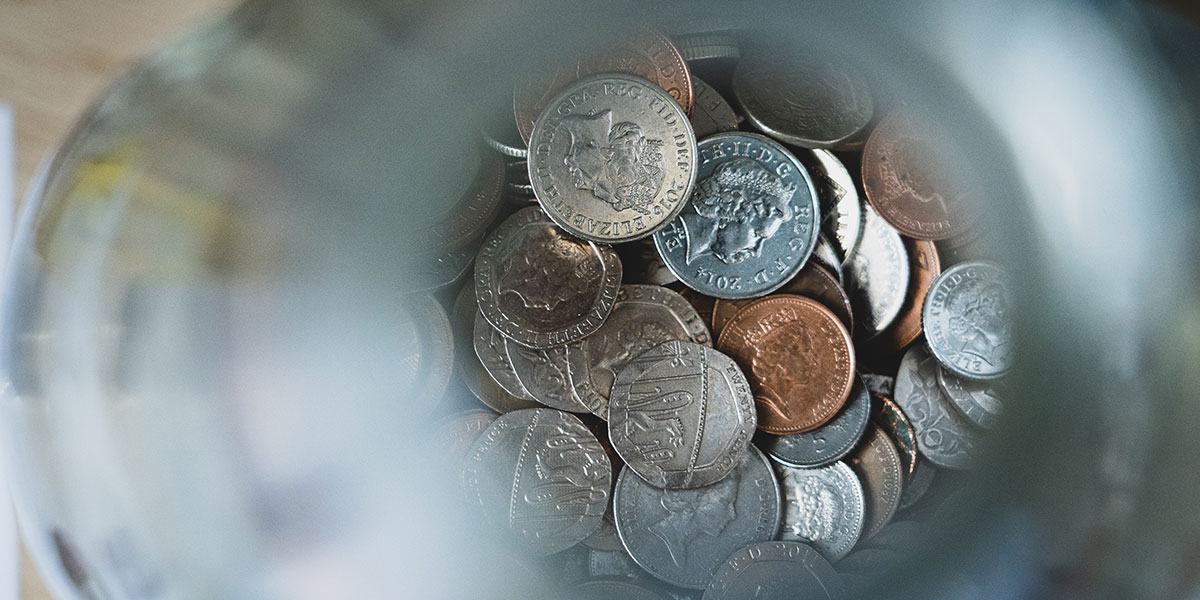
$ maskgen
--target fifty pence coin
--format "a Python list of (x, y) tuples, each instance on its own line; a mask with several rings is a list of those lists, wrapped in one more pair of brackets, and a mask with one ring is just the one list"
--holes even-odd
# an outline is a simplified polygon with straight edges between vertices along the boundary
[(759, 445), (775, 462), (797, 468), (812, 468), (830, 464), (844, 457), (855, 447), (866, 430), (871, 414), (871, 400), (860, 378), (856, 380), (848, 401), (831, 421), (814, 430), (804, 433), (779, 436), (760, 434), (758, 438)]
[(593, 242), (614, 243), (645, 238), (672, 220), (682, 209), (697, 179), (696, 140), (688, 117), (676, 102), (659, 87), (643, 79), (625, 75), (612, 74), (589, 77), (571, 84), (550, 102), (538, 118), (530, 138), (529, 177), (540, 206), (553, 221), (573, 235)]
[(815, 183), (822, 212), (822, 233), (834, 243), (834, 247), (843, 263), (852, 255), (861, 238), (863, 219), (862, 205), (854, 180), (842, 162), (827, 149), (801, 149), (796, 152), (796, 156), (807, 168)]
[(894, 321), (903, 306), (907, 294), (909, 277), (909, 263), (906, 251), (899, 234), (868, 207), (864, 207), (865, 219), (863, 236), (858, 247), (847, 264), (847, 290), (856, 314), (859, 333), (868, 339), (880, 333)]
[(859, 447), (847, 458), (847, 462), (859, 476), (866, 499), (866, 519), (862, 539), (870, 538), (891, 520), (898, 508), (903, 487), (904, 469), (898, 452), (888, 436), (876, 426), (871, 426)]
[(904, 239), (910, 262), (910, 282), (904, 303), (897, 317), (888, 328), (884, 337), (893, 349), (898, 350), (905, 348), (922, 334), (921, 315), (927, 293), (941, 272), (940, 260), (937, 249), (933, 242), (928, 241)]
[[(570, 412), (583, 413), (590, 412), (589, 406), (585, 404), (575, 392), (569, 377), (568, 358), (568, 346), (561, 346), (545, 349), (529, 348), (505, 338), (505, 351), (518, 381), (533, 399), (548, 407)], [(570, 345), (576, 345), (584, 342), (578, 340)]]
[(929, 349), (941, 364), (957, 375), (970, 379), (991, 379), (1001, 376), (1010, 368), (1012, 361), (1012, 326), (1010, 310), (1012, 304), (1007, 275), (997, 266), (989, 262), (977, 261), (960, 263), (943, 272), (933, 284), (924, 302), (923, 324)]
[(670, 341), (643, 352), (621, 369), (613, 387), (609, 407), (609, 434), (614, 447), (630, 469), (654, 486), (675, 489), (704, 487), (720, 481), (736, 467), (749, 445), (756, 426), (754, 399), (744, 375), (733, 360), (707, 346), (686, 342)]
[(515, 546), (532, 555), (547, 555), (564, 550), (583, 540), (599, 527), (608, 500), (611, 481), (611, 464), (597, 440), (578, 419), (564, 412), (546, 409), (528, 409), (508, 413), (496, 419), (476, 442), (469, 453), (464, 477), (470, 502), (476, 507), (485, 523), (505, 532)]
[(938, 383), (944, 393), (962, 413), (976, 425), (986, 428), (992, 428), (997, 424), (1003, 411), (1002, 398), (1000, 392), (1002, 384), (1001, 380), (975, 381), (959, 377), (940, 366), (937, 373)]
[(702, 600), (840, 600), (846, 597), (846, 590), (840, 576), (829, 562), (810, 546), (795, 541), (771, 541), (748, 546), (731, 555), (715, 576), (705, 592)]
[(656, 488), (647, 483), (628, 468), (621, 472), (615, 491), (617, 529), (622, 541), (633, 559), (647, 572), (668, 583), (689, 589), (703, 589), (723, 562), (736, 550), (750, 544), (773, 539), (779, 530), (781, 515), (780, 490), (771, 466), (759, 451), (750, 445), (733, 472), (716, 484), (700, 488), (677, 490)]
[(674, 291), (660, 286), (644, 285), (623, 285), (619, 290), (615, 307), (605, 324), (591, 336), (567, 347), (567, 363), (572, 384), (577, 396), (597, 416), (607, 420), (609, 399), (615, 378), (622, 368), (642, 352), (667, 341), (676, 340), (711, 345), (711, 338), (706, 325), (687, 300)]
[(760, 296), (778, 288), (796, 274), (812, 252), (819, 231), (817, 197), (811, 178), (801, 163), (780, 144), (760, 135), (736, 132), (717, 134), (699, 144), (699, 172), (696, 187), (679, 216), (655, 234), (655, 243), (663, 260), (685, 285), (712, 297), (732, 299)]
[(495, 230), (483, 245), (476, 260), (475, 278), (476, 292), (481, 312), (489, 322), (506, 336), (523, 345), (535, 348), (548, 348), (565, 344), (589, 335), (598, 329), (612, 310), (621, 279), (621, 265), (616, 253), (609, 247), (573, 239), (552, 224), (538, 207), (528, 207), (514, 213)]
[(830, 561), (836, 561), (850, 552), (863, 530), (865, 501), (863, 488), (856, 474), (842, 461), (818, 468), (794, 468), (779, 464), (775, 465), (783, 496), (783, 523), (780, 539), (808, 543)]
[(725, 99), (712, 87), (698, 78), (693, 76), (693, 85), (695, 92), (695, 107), (692, 117), (693, 132), (698, 140), (717, 133), (737, 130), (741, 119)]
[(921, 454), (937, 466), (953, 469), (966, 469), (972, 465), (979, 443), (979, 430), (952, 406), (952, 402), (945, 396), (937, 382), (938, 363), (922, 345), (914, 345), (905, 355), (901, 362), (896, 380), (896, 394), (894, 400), (911, 420)]
[(717, 347), (744, 367), (758, 406), (758, 425), (763, 431), (777, 435), (799, 433), (816, 429), (833, 418), (846, 402), (855, 380), (855, 356), (849, 333), (834, 314), (815, 300), (793, 295), (778, 295), (760, 299), (739, 311), (721, 333)]

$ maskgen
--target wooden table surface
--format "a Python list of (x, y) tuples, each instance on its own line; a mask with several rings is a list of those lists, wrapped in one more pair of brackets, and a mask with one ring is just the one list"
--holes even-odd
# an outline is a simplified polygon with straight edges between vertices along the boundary
[[(220, 16), (235, 4), (234, 0), (0, 0), (0, 101), (11, 105), (15, 116), (16, 158), (15, 173), (18, 198), (22, 197), (39, 162), (53, 148), (92, 101), (103, 92), (108, 84), (146, 53), (182, 35), (197, 24)], [(27, 555), (22, 557), (21, 580), (23, 600), (42, 600), (51, 598)]]

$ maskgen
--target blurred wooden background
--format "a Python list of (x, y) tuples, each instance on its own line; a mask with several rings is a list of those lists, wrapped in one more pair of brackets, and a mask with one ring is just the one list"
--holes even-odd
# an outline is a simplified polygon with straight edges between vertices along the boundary
[[(116, 78), (140, 57), (182, 35), (197, 24), (220, 16), (234, 6), (234, 0), (0, 0), (0, 101), (11, 105), (15, 116), (17, 198), (22, 198), (39, 162), (53, 148), (92, 101)], [(22, 556), (21, 583), (23, 600), (47, 600), (51, 598), (27, 556)]]

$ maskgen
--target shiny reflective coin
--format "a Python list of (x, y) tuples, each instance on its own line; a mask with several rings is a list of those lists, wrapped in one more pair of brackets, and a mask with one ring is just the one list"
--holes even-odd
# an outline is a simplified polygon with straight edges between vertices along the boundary
[(818, 428), (805, 433), (780, 436), (761, 434), (758, 439), (759, 445), (774, 461), (791, 467), (802, 468), (819, 467), (833, 463), (848, 454), (857, 444), (866, 430), (871, 415), (871, 400), (860, 379), (855, 382), (848, 401), (832, 420)]
[(811, 431), (832, 419), (846, 402), (855, 380), (855, 357), (849, 334), (834, 314), (814, 300), (793, 295), (778, 295), (760, 299), (739, 311), (721, 333), (717, 347), (744, 368), (753, 390), (758, 408), (758, 426), (765, 432), (782, 435)]
[(822, 234), (831, 241), (842, 263), (852, 255), (861, 237), (863, 222), (862, 206), (854, 180), (842, 162), (828, 150), (822, 149), (798, 150), (795, 155), (807, 168), (814, 181), (822, 214)]
[(925, 298), (933, 283), (942, 271), (937, 249), (932, 241), (904, 240), (910, 262), (910, 281), (904, 302), (897, 317), (888, 328), (885, 337), (892, 349), (899, 350), (905, 348), (919, 337), (922, 332), (921, 316)]
[(918, 447), (922, 455), (938, 466), (954, 469), (964, 469), (970, 467), (978, 450), (980, 431), (954, 408), (951, 401), (945, 396), (937, 382), (938, 363), (922, 345), (915, 345), (907, 352), (901, 362), (896, 380), (895, 401), (910, 419), (917, 438)]
[(574, 594), (569, 597), (573, 600), (666, 600), (666, 598), (658, 593), (647, 589), (631, 581), (623, 579), (611, 578), (613, 579), (599, 579), (586, 582), (574, 588)]
[(586, 77), (601, 74), (621, 74), (634, 76), (653, 83), (655, 87), (666, 91), (687, 116), (692, 113), (694, 97), (690, 72), (682, 56), (672, 42), (659, 32), (644, 29), (635, 32), (600, 51), (593, 52), (583, 58), (562, 62), (537, 74), (518, 85), (514, 97), (514, 110), (518, 129), (523, 139), (530, 140), (535, 126), (535, 121), (545, 108), (555, 103), (551, 100), (570, 84)]
[(913, 506), (921, 499), (930, 488), (937, 473), (936, 467), (927, 460), (919, 457), (912, 476), (905, 484), (901, 497), (899, 509), (904, 510)]
[[(575, 392), (569, 377), (568, 360), (568, 346), (562, 346), (546, 349), (536, 349), (523, 346), (510, 339), (505, 339), (505, 350), (514, 373), (521, 385), (534, 400), (548, 407), (570, 412), (587, 413), (590, 409)], [(576, 345), (584, 342), (580, 341), (571, 344)]]
[(935, 122), (919, 115), (911, 109), (901, 108), (886, 116), (873, 131), (863, 151), (862, 172), (864, 187), (868, 200), (881, 217), (906, 236), (917, 239), (938, 240), (957, 236), (968, 230), (975, 219), (978, 192), (972, 179), (971, 167), (965, 156), (939, 129)]
[(649, 82), (634, 76), (611, 74), (589, 77), (571, 84), (550, 102), (538, 118), (530, 141), (529, 176), (539, 203), (552, 220), (573, 235), (596, 242), (611, 243), (630, 241), (648, 236), (674, 218), (683, 208), (697, 177), (696, 141), (688, 117), (666, 92)]
[(895, 381), (894, 377), (884, 375), (869, 373), (861, 373), (860, 375), (870, 393), (882, 395), (889, 398), (894, 396), (894, 389)]
[(741, 53), (737, 39), (730, 35), (710, 32), (677, 36), (675, 39), (676, 45), (684, 59), (689, 62), (696, 62), (717, 59), (740, 59)]
[(704, 487), (725, 478), (739, 463), (751, 441), (756, 425), (754, 400), (742, 371), (733, 360), (706, 346), (688, 342), (670, 341), (641, 353), (621, 369), (613, 386), (609, 410), (609, 434), (614, 447), (631, 470), (653, 486), (675, 489)]
[(474, 445), (468, 455), (464, 479), (470, 500), (486, 524), (504, 532), (515, 546), (530, 554), (547, 555), (567, 549), (587, 537), (598, 527), (608, 501), (611, 479), (611, 464), (596, 439), (578, 419), (566, 413), (547, 409), (528, 409), (505, 414), (492, 423)]
[(651, 486), (627, 468), (620, 473), (615, 493), (617, 527), (622, 540), (633, 559), (650, 574), (671, 584), (692, 589), (703, 589), (723, 562), (736, 550), (750, 544), (773, 539), (778, 532), (781, 515), (780, 492), (776, 478), (765, 457), (751, 445), (731, 474), (716, 484), (702, 488), (678, 490), (662, 489)]
[(397, 342), (396, 347), (403, 349), (402, 354), (396, 357), (398, 380), (407, 384), (398, 391), (398, 398), (418, 410), (426, 410), (445, 395), (454, 363), (453, 336), (448, 317), (439, 303), (427, 294), (412, 294), (404, 297), (398, 308), (394, 331)]
[(873, 99), (865, 79), (848, 65), (834, 63), (817, 55), (796, 53), (790, 49), (763, 46), (748, 49), (739, 62), (733, 78), (733, 91), (747, 118), (756, 128), (786, 143), (806, 148), (828, 148), (848, 139), (868, 124), (873, 112)]
[(903, 306), (907, 294), (909, 278), (909, 263), (906, 251), (899, 234), (868, 207), (864, 207), (865, 218), (863, 236), (858, 247), (847, 264), (847, 276), (846, 289), (853, 305), (859, 334), (868, 339), (883, 331), (894, 321)]
[(876, 426), (871, 426), (859, 447), (847, 458), (847, 462), (859, 476), (866, 499), (865, 524), (862, 539), (870, 538), (891, 520), (898, 508), (903, 487), (904, 469), (898, 451), (885, 433)]
[(819, 468), (794, 468), (779, 464), (775, 465), (783, 496), (783, 521), (780, 538), (784, 540), (802, 542), (813, 547), (827, 560), (836, 561), (851, 551), (863, 530), (865, 500), (862, 486), (857, 476), (845, 463), (838, 462)]
[(578, 397), (593, 413), (604, 419), (608, 418), (609, 397), (616, 377), (622, 368), (642, 352), (667, 341), (676, 340), (711, 345), (711, 338), (706, 325), (688, 302), (676, 292), (659, 286), (641, 285), (623, 285), (619, 290), (615, 307), (604, 325), (591, 336), (567, 348), (570, 380)]
[(685, 285), (711, 296), (730, 299), (760, 296), (778, 288), (795, 275), (811, 253), (818, 234), (816, 193), (807, 171), (783, 146), (763, 136), (744, 133), (723, 133), (706, 138), (699, 146), (699, 178), (694, 191), (680, 215), (655, 234), (655, 243), (663, 260)]
[(565, 344), (589, 335), (598, 329), (612, 309), (621, 280), (621, 266), (617, 255), (611, 248), (573, 239), (552, 224), (538, 207), (528, 207), (517, 212), (503, 222), (489, 237), (482, 247), (476, 260), (475, 285), (480, 309), (489, 322), (506, 336), (523, 345), (535, 348), (548, 348)]
[(523, 143), (520, 145), (510, 142), (503, 141), (484, 132), (483, 137), (486, 144), (492, 149), (506, 157), (523, 159), (528, 157), (528, 149)]
[(873, 406), (872, 419), (888, 436), (895, 446), (901, 459), (906, 482), (912, 477), (919, 457), (918, 448), (915, 436), (915, 432), (908, 418), (894, 401), (884, 395), (872, 394)]
[(795, 541), (774, 541), (750, 545), (731, 555), (718, 571), (705, 592), (702, 600), (840, 600), (846, 597), (845, 588), (840, 576), (829, 562), (811, 547)]
[(823, 234), (821, 234), (814, 249), (811, 259), (824, 268), (836, 275), (840, 285), (844, 280), (844, 276), (845, 268), (833, 243)]
[(929, 349), (941, 364), (957, 375), (971, 379), (992, 379), (1003, 375), (1012, 364), (1012, 302), (1007, 275), (997, 266), (986, 261), (960, 263), (943, 272), (933, 284), (926, 298), (923, 313), (923, 324)]
[(509, 412), (522, 401), (529, 405), (521, 408), (535, 408), (537, 404), (518, 379), (509, 360), (505, 346), (506, 342), (505, 337), (488, 322), (481, 312), (477, 311), (474, 329), (474, 346), (477, 357), (491, 381), (497, 385), (516, 402), (495, 393), (486, 387), (486, 383), (481, 383), (477, 395), (485, 404), (502, 413)]
[(997, 424), (1003, 411), (1003, 404), (1001, 395), (1002, 383), (996, 380), (988, 381), (975, 381), (958, 377), (940, 366), (937, 371), (937, 378), (940, 388), (959, 410), (965, 416), (973, 423), (983, 428), (992, 428)]
[(695, 92), (695, 107), (692, 117), (693, 132), (698, 140), (717, 133), (737, 130), (740, 119), (726, 100), (713, 88), (702, 80), (693, 76), (693, 85)]
[(494, 411), (480, 409), (476, 409), (455, 414), (443, 419), (437, 428), (434, 438), (440, 449), (451, 467), (455, 469), (461, 469), (469, 451), (483, 432), (498, 416)]
[(839, 318), (849, 331), (853, 332), (853, 318), (852, 305), (849, 297), (832, 273), (823, 267), (810, 261), (795, 277), (781, 288), (779, 292), (804, 296), (816, 300), (829, 309)]
[(623, 282), (629, 284), (642, 284), (662, 286), (668, 285), (679, 281), (674, 273), (670, 271), (662, 261), (651, 239), (643, 239), (633, 242), (620, 244), (614, 247), (622, 261), (623, 271)]
[[(582, 541), (583, 545), (594, 550), (605, 552), (618, 552), (626, 554), (616, 530), (613, 499), (610, 493), (609, 505), (606, 510), (600, 527), (590, 536)], [(588, 428), (596, 437), (608, 456), (612, 467), (612, 480), (614, 484), (621, 470), (624, 466), (624, 462), (612, 446), (608, 433), (608, 426), (606, 422), (597, 418), (592, 418)]]

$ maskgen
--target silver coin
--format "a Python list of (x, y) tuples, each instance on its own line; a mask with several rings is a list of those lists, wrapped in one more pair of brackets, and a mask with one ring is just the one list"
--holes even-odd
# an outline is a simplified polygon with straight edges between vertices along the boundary
[(840, 600), (846, 597), (845, 587), (840, 576), (829, 562), (810, 546), (795, 541), (774, 541), (749, 545), (732, 554), (720, 568), (704, 593), (703, 600)]
[(895, 378), (891, 376), (868, 373), (861, 373), (860, 376), (869, 392), (889, 398), (894, 397), (895, 382)]
[(1003, 411), (1003, 403), (1001, 394), (1002, 384), (999, 380), (976, 381), (959, 377), (939, 365), (937, 376), (938, 383), (941, 389), (952, 402), (972, 423), (985, 428), (992, 428), (998, 423)]
[(865, 540), (871, 537), (890, 521), (898, 509), (904, 481), (904, 470), (899, 453), (891, 440), (878, 426), (872, 425), (858, 448), (845, 460), (858, 475), (861, 482), (866, 500), (865, 523), (861, 538)]
[(494, 150), (507, 157), (524, 159), (528, 157), (529, 152), (527, 147), (523, 146), (519, 146), (514, 143), (509, 143), (501, 140), (483, 131), (482, 136), (486, 144)]
[(622, 546), (615, 551), (600, 551), (593, 549), (588, 552), (588, 571), (590, 576), (594, 578), (605, 577), (621, 577), (634, 579), (644, 576), (645, 572), (631, 559)]
[(814, 249), (811, 259), (837, 277), (839, 285), (845, 285), (845, 269), (833, 242), (831, 242), (827, 236), (821, 234)]
[(966, 469), (972, 465), (979, 443), (979, 430), (954, 408), (937, 383), (938, 361), (921, 345), (914, 345), (902, 359), (897, 376), (895, 401), (910, 419), (917, 438), (918, 448), (923, 456), (938, 466), (953, 469)]
[(410, 276), (405, 283), (405, 293), (433, 291), (450, 285), (460, 280), (470, 270), (482, 241), (481, 238), (464, 246), (445, 250), (439, 254), (414, 258)]
[(783, 494), (783, 524), (779, 539), (806, 543), (819, 551), (828, 561), (836, 561), (850, 552), (861, 535), (865, 520), (865, 500), (863, 488), (857, 476), (845, 463), (838, 462), (824, 467), (801, 469), (775, 464)]
[(865, 79), (853, 69), (814, 55), (799, 54), (782, 48), (754, 47), (745, 52), (733, 76), (733, 91), (747, 118), (756, 128), (786, 143), (807, 148), (828, 148), (852, 137), (867, 125), (873, 113), (873, 99)]
[(833, 463), (847, 455), (857, 444), (867, 429), (871, 412), (871, 399), (860, 377), (856, 379), (855, 384), (846, 403), (829, 422), (814, 430), (803, 433), (777, 436), (760, 432), (758, 439), (761, 447), (775, 462), (791, 467), (800, 468), (820, 467)]
[(590, 412), (589, 407), (579, 398), (570, 382), (567, 363), (567, 345), (546, 349), (529, 348), (505, 338), (505, 350), (514, 374), (521, 385), (534, 400), (548, 407), (570, 412), (583, 413)]
[(846, 287), (854, 309), (857, 330), (868, 338), (873, 337), (887, 328), (897, 316), (902, 308), (907, 294), (910, 269), (906, 250), (898, 232), (868, 206), (863, 205), (865, 218), (862, 238), (857, 249), (846, 265), (847, 271)]
[(629, 241), (648, 236), (678, 215), (696, 180), (696, 141), (689, 119), (676, 101), (657, 85), (637, 77), (619, 74), (604, 74), (585, 78), (567, 86), (548, 104), (536, 120), (530, 140), (529, 175), (539, 203), (552, 220), (572, 234), (590, 241), (609, 243)]
[(712, 87), (693, 75), (692, 79), (694, 98), (692, 121), (695, 136), (699, 140), (717, 133), (737, 130), (740, 118), (726, 100)]
[(445, 394), (454, 365), (453, 335), (448, 317), (439, 303), (427, 294), (413, 294), (404, 297), (398, 307), (394, 333), (397, 337), (396, 347), (404, 349), (402, 354), (396, 357), (396, 364), (399, 370), (399, 381), (406, 382), (404, 388), (398, 391), (398, 397), (419, 411), (431, 409)]
[(905, 510), (916, 504), (930, 488), (937, 473), (937, 468), (926, 459), (918, 457), (913, 474), (906, 483), (902, 492), (899, 510)]
[[(610, 507), (596, 532), (584, 540), (583, 545), (591, 549), (604, 552), (624, 551), (614, 524), (612, 520), (611, 507), (611, 502)], [(610, 461), (613, 459), (610, 454)]]
[(679, 294), (664, 287), (647, 285), (623, 285), (618, 292), (614, 308), (603, 326), (591, 336), (567, 347), (569, 375), (577, 396), (597, 416), (608, 420), (609, 397), (616, 377), (622, 368), (643, 351), (670, 340), (689, 341), (711, 346), (711, 336), (706, 325), (691, 304)]
[(623, 282), (629, 284), (642, 284), (662, 286), (674, 283), (679, 280), (662, 261), (651, 239), (644, 239), (629, 243), (621, 244), (614, 247), (621, 258), (623, 269)]
[(548, 348), (566, 344), (591, 334), (599, 328), (612, 309), (621, 280), (621, 264), (615, 252), (609, 247), (573, 239), (552, 224), (538, 207), (527, 207), (516, 212), (502, 223), (483, 244), (476, 259), (475, 286), (480, 309), (489, 322), (506, 336), (523, 345), (535, 348)]
[(796, 156), (807, 168), (815, 183), (822, 212), (822, 234), (833, 242), (834, 248), (843, 264), (852, 255), (861, 238), (864, 217), (860, 198), (854, 180), (842, 162), (827, 149), (801, 149), (796, 152)]
[(510, 362), (505, 345), (506, 341), (505, 337), (487, 321), (482, 312), (477, 311), (476, 315), (473, 338), (476, 355), (489, 376), (505, 392), (519, 401), (534, 402), (535, 400), (520, 382)]
[[(485, 405), (499, 413), (504, 413), (523, 408), (536, 408), (537, 404), (528, 400), (522, 400), (505, 391), (487, 371), (477, 354), (476, 341), (484, 346), (484, 354), (488, 352), (488, 345), (496, 343), (495, 350), (504, 355), (503, 336), (493, 329), (479, 313), (473, 280), (467, 280), (459, 292), (453, 305), (451, 322), (455, 333), (455, 350), (458, 376), (474, 396)], [(479, 332), (481, 338), (476, 338), (476, 327), (481, 319), (487, 327)], [(498, 368), (505, 369), (506, 358), (492, 363)], [(516, 377), (509, 369), (509, 377)]]
[(742, 546), (775, 538), (780, 525), (781, 513), (780, 490), (775, 476), (765, 457), (752, 446), (743, 455), (741, 462), (730, 475), (716, 484), (702, 488), (678, 490), (662, 489), (649, 485), (628, 468), (622, 470), (615, 489), (616, 523), (620, 537), (631, 557), (645, 570), (659, 579), (684, 588), (703, 589), (726, 558)]
[(737, 466), (749, 445), (757, 425), (754, 398), (744, 374), (732, 359), (709, 347), (689, 342), (669, 341), (637, 355), (617, 375), (609, 405), (609, 435), (612, 445), (629, 468), (651, 485), (673, 489), (696, 488), (711, 485), (726, 477)]
[(479, 512), (485, 523), (505, 533), (515, 546), (532, 555), (547, 555), (567, 549), (587, 537), (599, 526), (608, 501), (612, 474), (609, 459), (597, 440), (577, 418), (564, 412), (547, 409), (527, 409), (503, 414), (490, 425), (469, 452), (464, 477), (470, 502)]
[(1012, 328), (1010, 309), (1012, 305), (1007, 276), (998, 266), (986, 261), (960, 263), (943, 272), (934, 282), (926, 296), (922, 317), (922, 323), (929, 348), (938, 361), (955, 374), (971, 379), (991, 379), (1003, 375), (1010, 367), (1012, 360)]
[(685, 285), (710, 296), (727, 299), (749, 298), (763, 295), (782, 286), (796, 274), (812, 252), (819, 232), (817, 196), (812, 180), (803, 165), (780, 144), (763, 136), (739, 132), (718, 134), (705, 139), (699, 146), (699, 182), (681, 214), (655, 235), (655, 243), (663, 260)]
[(597, 579), (580, 584), (574, 590), (574, 594), (569, 597), (573, 600), (611, 600), (615, 599), (630, 600), (665, 600), (664, 596), (643, 587), (634, 582), (622, 579)]
[(676, 36), (674, 39), (676, 46), (686, 61), (695, 62), (716, 59), (738, 59), (741, 55), (738, 41), (734, 36), (718, 33), (707, 32)]

